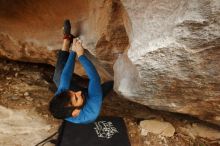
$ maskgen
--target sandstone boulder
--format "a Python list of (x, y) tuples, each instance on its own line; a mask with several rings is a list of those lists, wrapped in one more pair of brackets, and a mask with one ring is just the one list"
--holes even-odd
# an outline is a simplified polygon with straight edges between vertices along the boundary
[(212, 1), (208, 0), (198, 1), (200, 0), (179, 0), (181, 1), (171, 0), (162, 1), (156, 0), (135, 0), (131, 1), (127, 0), (121, 0), (125, 9), (124, 18), (126, 25), (126, 30), (129, 36), (129, 41), (130, 47), (125, 53), (118, 58), (114, 66), (115, 80), (115, 90), (120, 94), (124, 96), (128, 99), (148, 106), (152, 108), (193, 115), (205, 120), (218, 124), (220, 123), (220, 34), (220, 1), (216, 0)]
[[(21, 143), (24, 145), (36, 144), (43, 139), (48, 136), (48, 132), (52, 127), (48, 124), (46, 120), (39, 116), (35, 111), (19, 110), (11, 109), (1, 106), (0, 107), (0, 116), (1, 120), (0, 127), (0, 144), (3, 145), (7, 146), (12, 145), (20, 145)], [(16, 139), (17, 140), (12, 140), (12, 138)]]
[(203, 125), (196, 123), (191, 124), (193, 125), (186, 125), (185, 127), (181, 127), (180, 130), (182, 132), (185, 134), (190, 136), (195, 139), (196, 137), (200, 137), (211, 140), (219, 140), (220, 138), (220, 130), (214, 129)]
[[(54, 65), (56, 60), (56, 51), (62, 47), (62, 25), (64, 19), (70, 19), (73, 26), (73, 32), (76, 25), (80, 24), (82, 31), (81, 38), (83, 41), (84, 47), (89, 50), (90, 54), (98, 58), (95, 65), (104, 67), (98, 67), (108, 71), (99, 70), (101, 75), (106, 79), (110, 79), (113, 72), (113, 64), (119, 54), (125, 50), (128, 44), (128, 37), (123, 22), (121, 8), (122, 6), (120, 2), (109, 0), (98, 0), (100, 1), (93, 0), (89, 1), (85, 0), (66, 0), (65, 2), (58, 0), (41, 0), (37, 1), (33, 0), (25, 0), (21, 1), (13, 0), (6, 1), (2, 0), (0, 3), (0, 56), (15, 60), (40, 63), (46, 63)], [(85, 74), (77, 62), (76, 67), (76, 73), (81, 74)]]
[(174, 135), (175, 129), (172, 124), (169, 124), (171, 123), (155, 120), (145, 120), (140, 122), (141, 131), (142, 135), (146, 136), (148, 132), (149, 132), (160, 135), (168, 137), (172, 137)]

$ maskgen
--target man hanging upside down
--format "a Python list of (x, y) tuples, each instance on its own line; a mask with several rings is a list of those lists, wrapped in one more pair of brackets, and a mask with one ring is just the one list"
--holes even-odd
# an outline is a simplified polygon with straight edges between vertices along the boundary
[[(60, 119), (64, 119), (68, 121), (73, 123), (77, 123), (86, 124), (95, 121), (98, 116), (99, 115), (103, 99), (107, 94), (113, 87), (113, 81), (107, 82), (101, 85), (100, 83), (100, 79), (99, 75), (94, 66), (88, 59), (84, 54), (84, 49), (80, 40), (74, 37), (71, 33), (71, 26), (69, 20), (64, 20), (64, 36), (62, 49), (58, 53), (58, 57), (54, 75), (53, 79), (58, 89), (57, 90), (54, 97), (50, 102), (49, 109), (54, 117)], [(72, 79), (72, 75), (74, 68), (76, 55), (78, 59), (84, 68), (89, 79), (89, 83), (88, 88), (81, 87), (75, 83)], [(70, 49), (71, 44), (72, 44), (72, 48)]]

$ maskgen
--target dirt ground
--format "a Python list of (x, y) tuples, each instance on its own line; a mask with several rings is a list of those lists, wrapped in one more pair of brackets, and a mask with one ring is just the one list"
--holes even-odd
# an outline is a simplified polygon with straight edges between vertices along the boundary
[[(0, 122), (0, 145), (7, 146), (31, 146), (27, 144), (30, 140), (33, 145), (50, 135), (58, 128), (60, 121), (53, 118), (48, 111), (48, 103), (53, 96), (53, 94), (56, 89), (55, 85), (53, 84), (52, 77), (54, 69), (52, 66), (41, 64), (35, 64), (18, 62), (0, 59), (0, 104), (1, 108), (0, 117), (4, 122)], [(204, 138), (187, 135), (180, 130), (180, 127), (194, 123), (201, 123), (199, 120), (185, 116), (150, 109), (142, 105), (134, 103), (119, 97), (116, 93), (112, 92), (105, 98), (101, 113), (100, 115), (117, 116), (123, 117), (127, 127), (130, 141), (132, 146), (210, 146), (215, 146), (220, 145), (220, 140), (211, 140)], [(156, 119), (170, 122), (175, 127), (176, 131), (172, 137), (166, 137), (159, 134), (148, 133), (145, 137), (141, 135), (141, 129), (139, 125), (140, 121), (145, 119)], [(30, 127), (24, 131), (25, 126)], [(38, 136), (39, 131), (42, 135)], [(37, 130), (36, 127), (42, 127)]]

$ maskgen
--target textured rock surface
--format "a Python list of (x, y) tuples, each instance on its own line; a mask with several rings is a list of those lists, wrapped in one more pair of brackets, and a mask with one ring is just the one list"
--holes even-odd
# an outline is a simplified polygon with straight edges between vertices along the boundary
[(1, 106), (0, 107), (0, 116), (1, 120), (0, 127), (0, 144), (3, 145), (7, 146), (14, 145), (20, 145), (22, 142), (22, 145), (26, 146), (32, 144), (36, 144), (43, 139), (48, 136), (48, 132), (51, 128), (51, 126), (43, 119), (33, 111), (8, 109), (8, 108)]
[(145, 120), (140, 122), (141, 132), (142, 130), (142, 135), (147, 135), (149, 131), (150, 132), (155, 134), (159, 134), (163, 136), (172, 137), (174, 135), (175, 129), (171, 123), (167, 122), (160, 121), (156, 120)]
[(219, 140), (220, 138), (220, 131), (215, 129), (213, 129), (209, 127), (195, 123), (191, 125), (187, 125), (184, 127), (180, 127), (180, 130), (187, 135), (191, 136), (194, 140), (196, 137), (200, 137), (212, 140)]
[[(0, 3), (0, 56), (15, 60), (44, 63), (55, 64), (56, 57), (56, 50), (60, 49), (62, 41), (62, 31), (61, 31), (63, 20), (67, 18), (71, 20), (73, 25), (80, 23), (84, 33), (81, 36), (84, 42), (84, 47), (89, 50), (91, 54), (97, 56), (100, 62), (98, 65), (102, 64), (109, 73), (113, 74), (113, 70), (112, 67), (114, 62), (117, 58), (117, 53), (122, 53), (128, 44), (128, 40), (122, 18), (121, 5), (117, 1), (107, 0), (98, 0), (100, 1), (93, 0), (89, 1), (85, 0), (73, 0), (75, 1), (68, 0), (64, 3), (59, 0), (49, 1), (51, 0), (41, 0), (37, 1), (31, 0), (25, 0), (21, 1), (13, 0), (6, 1), (2, 0)], [(77, 63), (76, 72), (80, 74), (84, 74), (80, 66)], [(105, 75), (101, 70), (102, 74), (105, 78), (109, 78), (109, 75)]]
[(124, 17), (126, 23), (126, 29), (129, 36), (130, 46), (127, 52), (118, 58), (114, 67), (116, 84), (115, 88), (118, 92), (130, 100), (144, 104), (156, 109), (167, 110), (172, 112), (176, 112), (188, 114), (199, 117), (201, 119), (218, 124), (220, 123), (220, 45), (220, 1), (216, 0), (212, 1), (208, 0), (201, 1), (197, 0), (179, 0), (181, 1), (169, 0), (162, 1), (156, 0), (135, 0), (131, 1), (127, 0), (121, 0), (126, 10)]

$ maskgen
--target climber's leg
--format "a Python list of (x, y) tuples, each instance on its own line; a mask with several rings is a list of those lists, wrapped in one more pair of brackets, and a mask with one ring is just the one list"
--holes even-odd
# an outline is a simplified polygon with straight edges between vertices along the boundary
[(60, 77), (63, 69), (68, 58), (69, 54), (69, 53), (68, 51), (60, 50), (59, 49), (57, 56), (58, 56), (57, 61), (55, 68), (53, 79), (53, 80), (57, 87), (58, 88), (60, 81)]
[(63, 26), (63, 43), (61, 51), (60, 49), (59, 51), (57, 55), (58, 55), (57, 64), (56, 62), (55, 70), (53, 78), (53, 80), (57, 87), (58, 88), (60, 81), (60, 77), (63, 69), (65, 65), (69, 55), (69, 49), (73, 40), (73, 35), (71, 35), (71, 25), (69, 20), (65, 20)]

